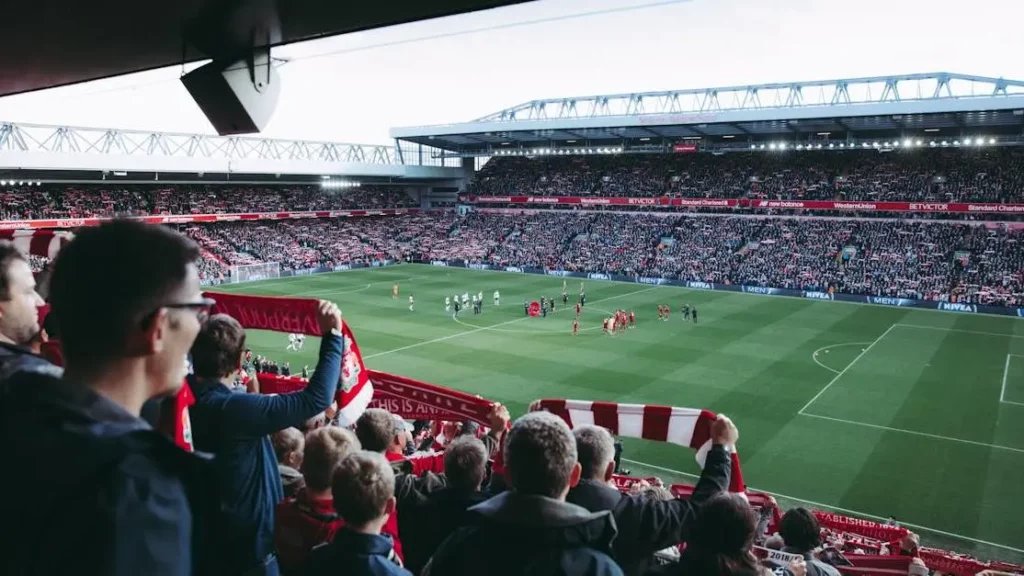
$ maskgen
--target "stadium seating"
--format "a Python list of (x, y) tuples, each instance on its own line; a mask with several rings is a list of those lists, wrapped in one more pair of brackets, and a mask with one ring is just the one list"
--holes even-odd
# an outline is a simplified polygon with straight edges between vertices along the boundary
[(980, 150), (913, 150), (882, 154), (874, 150), (838, 152), (756, 152), (719, 155), (705, 154), (526, 157), (497, 157), (488, 162), (477, 175), (469, 193), (480, 195), (585, 196), (674, 196), (692, 198), (769, 198), (773, 199), (974, 202), (1006, 203), (1024, 201), (1024, 154), (1017, 148)]
[[(450, 212), (389, 217), (259, 223), (227, 223), (189, 227), (186, 232), (200, 243), (216, 264), (242, 264), (265, 261), (281, 261), (282, 269), (308, 268), (383, 259), (462, 260), (508, 266), (522, 266), (819, 291), (1014, 306), (1024, 305), (1024, 230), (1007, 226), (943, 222), (810, 218), (761, 218), (734, 216), (661, 216), (646, 214), (547, 212), (528, 214), (488, 214), (477, 211), (461, 218)], [(212, 262), (203, 269), (218, 270)]]
[(0, 220), (101, 217), (120, 215), (185, 214), (296, 211), (343, 209), (373, 209), (415, 207), (417, 202), (398, 187), (370, 187), (332, 193), (313, 186), (301, 186), (266, 188), (235, 186), (149, 186), (104, 184), (69, 187), (22, 187), (0, 191)]

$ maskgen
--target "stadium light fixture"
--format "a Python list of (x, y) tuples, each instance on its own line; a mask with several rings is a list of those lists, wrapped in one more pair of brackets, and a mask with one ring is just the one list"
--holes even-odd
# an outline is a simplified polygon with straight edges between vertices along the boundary
[(960, 146), (961, 144), (962, 143), (958, 140), (954, 140), (953, 143), (954, 146)]
[(903, 142), (903, 146), (905, 147), (909, 147), (912, 145), (912, 141), (909, 139), (905, 139)]
[(828, 147), (830, 148), (828, 149), (834, 149), (835, 145), (834, 143), (829, 143)]
[(948, 146), (949, 144), (949, 142), (945, 140), (944, 139), (941, 143), (942, 146)]
[(989, 138), (989, 142), (987, 142), (991, 145), (996, 143), (996, 139), (994, 138)]
[(892, 143), (892, 147), (894, 148), (898, 148), (900, 146), (900, 142), (898, 141), (893, 141)]
[(765, 149), (765, 144), (761, 144), (760, 147), (761, 150)]
[(775, 142), (771, 142), (769, 145), (769, 149), (771, 150), (775, 150), (777, 148), (777, 144)]
[(756, 144), (751, 144), (750, 147), (751, 151), (752, 150), (756, 149)]
[(873, 147), (878, 148), (880, 147), (880, 143), (877, 141), (876, 140), (873, 144)]
[(803, 150), (803, 145), (801, 144), (797, 144), (796, 147), (797, 150)]
[(983, 137), (977, 137), (975, 140), (975, 145), (978, 146), (984, 145), (985, 142)]

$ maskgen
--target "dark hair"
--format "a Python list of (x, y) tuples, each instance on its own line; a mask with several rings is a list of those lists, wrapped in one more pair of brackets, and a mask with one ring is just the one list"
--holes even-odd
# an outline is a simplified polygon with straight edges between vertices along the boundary
[(803, 552), (809, 551), (820, 545), (820, 526), (815, 516), (807, 509), (798, 507), (788, 510), (782, 518), (779, 527), (779, 533), (787, 547), (791, 547)]
[(79, 362), (95, 364), (123, 355), (125, 340), (186, 281), (188, 266), (198, 258), (198, 248), (192, 241), (167, 228), (130, 221), (121, 220), (82, 230), (59, 254), (50, 281), (52, 310), (58, 322), (64, 356), (68, 364)]
[(190, 350), (195, 375), (204, 378), (220, 378), (228, 375), (238, 369), (245, 343), (246, 334), (239, 322), (232, 317), (225, 314), (216, 314), (207, 319), (202, 325)]
[(10, 285), (9, 268), (12, 262), (20, 260), (27, 263), (28, 260), (24, 253), (16, 247), (14, 243), (7, 240), (0, 240), (0, 300), (8, 300), (10, 297)]
[(357, 419), (355, 432), (363, 449), (369, 451), (383, 453), (395, 438), (395, 421), (393, 417), (387, 410), (376, 408), (369, 408)]
[(704, 576), (735, 576), (760, 573), (758, 563), (750, 552), (756, 529), (756, 517), (748, 502), (738, 494), (719, 494), (708, 500), (703, 506), (691, 531), (687, 547), (680, 559), (680, 574), (700, 574)]
[(444, 454), (444, 471), (450, 486), (458, 491), (477, 491), (485, 478), (488, 458), (488, 453), (482, 441), (472, 436), (459, 436), (446, 446)]
[(507, 435), (504, 451), (504, 459), (512, 486), (521, 494), (537, 495), (558, 499), (568, 487), (572, 470), (577, 461), (576, 443), (571, 431), (564, 420), (548, 412), (531, 412), (517, 419)]
[(614, 440), (610, 433), (607, 429), (593, 425), (585, 425), (577, 428), (573, 431), (577, 449), (577, 457), (582, 469), (582, 477), (586, 479), (603, 481), (605, 472), (609, 464), (614, 462), (615, 450)]

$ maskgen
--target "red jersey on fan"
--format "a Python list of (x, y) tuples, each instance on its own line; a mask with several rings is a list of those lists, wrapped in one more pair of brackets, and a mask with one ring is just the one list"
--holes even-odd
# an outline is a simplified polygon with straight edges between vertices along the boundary
[(175, 396), (167, 401), (161, 403), (160, 409), (159, 426), (162, 432), (173, 438), (175, 443), (181, 448), (190, 452), (194, 451), (189, 413), (189, 407), (195, 403), (195, 398), (187, 382), (184, 382)]

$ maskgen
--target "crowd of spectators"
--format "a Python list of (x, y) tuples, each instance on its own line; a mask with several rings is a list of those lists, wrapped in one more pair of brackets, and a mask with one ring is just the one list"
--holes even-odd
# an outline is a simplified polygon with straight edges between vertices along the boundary
[[(37, 309), (43, 305), (27, 260), (11, 242), (0, 242), (0, 430), (11, 439), (7, 457), (17, 464), (17, 497), (2, 500), (0, 515), (17, 528), (0, 541), (2, 574), (143, 574), (155, 576), (420, 575), (710, 576), (835, 575), (843, 556), (819, 553), (822, 531), (812, 512), (795, 508), (783, 517), (771, 544), (747, 498), (728, 491), (740, 435), (736, 426), (721, 414), (711, 422), (702, 473), (688, 497), (654, 489), (630, 495), (615, 488), (619, 451), (609, 430), (588, 424), (571, 429), (563, 419), (546, 411), (533, 411), (514, 420), (503, 405), (492, 404), (485, 422), (410, 422), (381, 408), (369, 408), (342, 425), (336, 400), (345, 351), (341, 313), (336, 304), (321, 300), (311, 318), (322, 335), (316, 366), (302, 390), (285, 394), (264, 394), (237, 384), (249, 362), (267, 371), (275, 362), (248, 354), (245, 328), (231, 315), (209, 315), (213, 302), (203, 298), (195, 265), (202, 249), (168, 227), (121, 221), (83, 230), (62, 251), (52, 267), (48, 298), (50, 316), (41, 323)], [(476, 229), (493, 225), (484, 215), (460, 221), (439, 214), (433, 222), (412, 219), (404, 237), (425, 226), (449, 239), (491, 241)], [(631, 220), (589, 216), (583, 233), (613, 240)], [(38, 353), (46, 325), (59, 328), (60, 368)], [(522, 222), (509, 218), (493, 222), (504, 242), (511, 238)], [(779, 547), (785, 560), (757, 560), (754, 544)], [(642, 260), (608, 242), (616, 261), (639, 266)], [(640, 234), (672, 234), (666, 223), (643, 222)], [(929, 574), (922, 560), (914, 559), (907, 576)], [(963, 243), (974, 251), (990, 245), (973, 236)], [(594, 252), (571, 256), (589, 262)]]
[(266, 187), (213, 185), (121, 185), (105, 183), (95, 185), (20, 187), (0, 190), (0, 220), (10, 220), (158, 215), (167, 214), (197, 214), (399, 208), (418, 207), (418, 202), (400, 187), (376, 186), (334, 191), (323, 190), (318, 186), (288, 186)]
[(483, 195), (611, 196), (630, 197), (670, 196), (692, 198), (767, 198), (771, 199), (972, 202), (1011, 203), (1024, 201), (1024, 151), (1013, 149), (920, 149), (896, 151), (883, 154), (877, 151), (749, 152), (723, 154), (672, 154), (493, 158), (479, 171), (468, 192)]
[(205, 256), (199, 270), (205, 275), (224, 274), (225, 265), (280, 261), (283, 271), (387, 259), (456, 260), (501, 265), (653, 277), (731, 284), (1009, 306), (1024, 305), (1024, 229), (1010, 225), (897, 220), (776, 217), (667, 215), (575, 212), (491, 213), (476, 211), (463, 216), (445, 212), (401, 216), (248, 223), (224, 223), (187, 227), (185, 232), (199, 243)]

